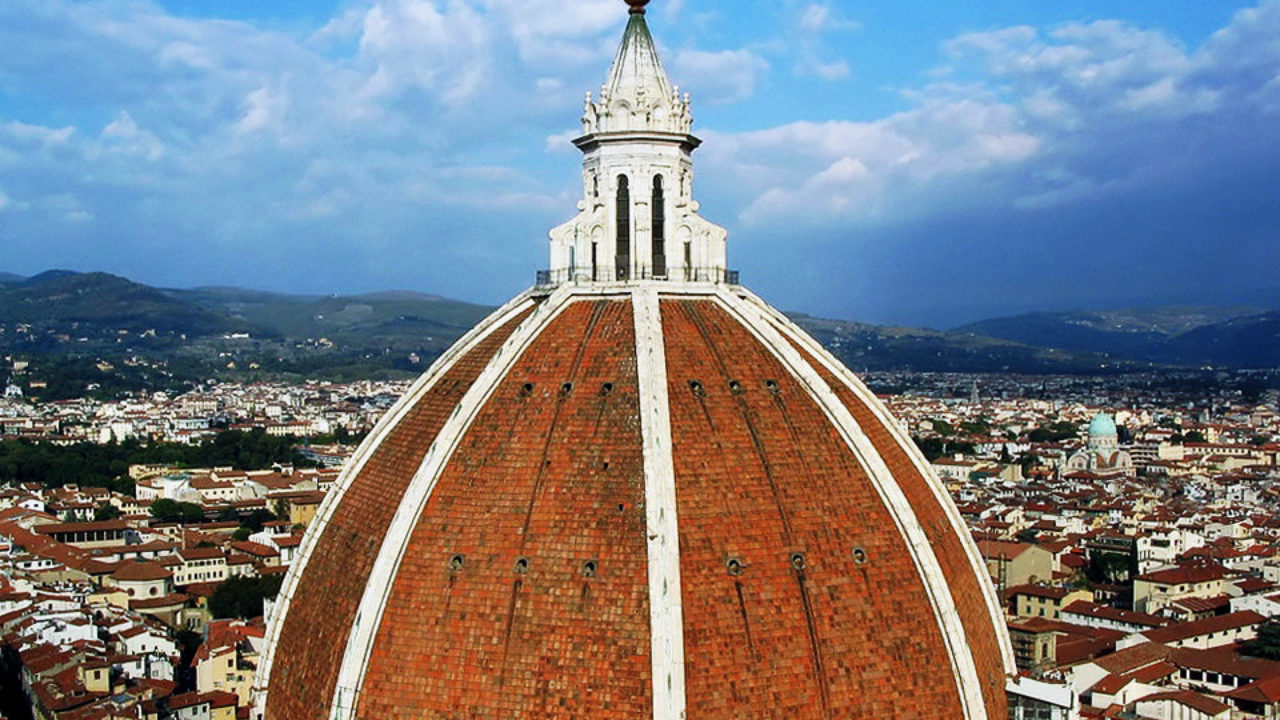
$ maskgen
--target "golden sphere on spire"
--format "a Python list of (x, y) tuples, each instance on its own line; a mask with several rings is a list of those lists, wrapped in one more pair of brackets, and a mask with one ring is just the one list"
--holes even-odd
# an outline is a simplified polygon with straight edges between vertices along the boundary
[(630, 13), (635, 14), (645, 14), (645, 6), (648, 4), (649, 0), (625, 0), (630, 7)]

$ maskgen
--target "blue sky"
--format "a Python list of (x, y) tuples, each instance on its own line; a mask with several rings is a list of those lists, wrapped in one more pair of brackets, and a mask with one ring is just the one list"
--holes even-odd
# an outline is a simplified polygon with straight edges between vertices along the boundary
[[(1280, 2), (990, 0), (984, 3), (653, 0), (648, 17), (673, 81), (693, 94), (696, 131), (705, 141), (695, 157), (702, 214), (730, 229), (730, 259), (747, 284), (782, 308), (839, 317), (940, 327), (1020, 311), (1177, 303), (1280, 303)], [(546, 261), (545, 230), (574, 214), (579, 157), (571, 145), (584, 92), (601, 83), (627, 15), (621, 0), (227, 0), (6, 0), (0, 4), (0, 271), (31, 274), (50, 268), (104, 270), (162, 286), (231, 285), (310, 293), (411, 289), (496, 304), (529, 284)]]

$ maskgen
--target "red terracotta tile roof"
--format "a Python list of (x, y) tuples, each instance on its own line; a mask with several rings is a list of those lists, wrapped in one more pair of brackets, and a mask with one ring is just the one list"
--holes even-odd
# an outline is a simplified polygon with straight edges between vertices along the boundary
[[(1230, 706), (1212, 698), (1190, 690), (1179, 690), (1158, 693), (1141, 698), (1138, 702), (1151, 702), (1170, 701), (1187, 707), (1210, 716), (1215, 716), (1231, 710)], [(1239, 690), (1227, 695), (1235, 697)]]
[(1144, 631), (1140, 633), (1154, 643), (1171, 643), (1199, 636), (1220, 632), (1245, 628), (1258, 625), (1265, 621), (1265, 617), (1254, 611), (1242, 611), (1220, 616), (1214, 616), (1194, 621), (1177, 624), (1162, 628)]
[(148, 561), (136, 561), (130, 560), (121, 564), (111, 572), (111, 576), (118, 582), (137, 581), (153, 581), (171, 578), (172, 574), (168, 569), (157, 563)]
[(1219, 565), (1187, 565), (1140, 575), (1138, 579), (1150, 582), (1164, 584), (1188, 584), (1208, 582), (1224, 578), (1227, 572)]

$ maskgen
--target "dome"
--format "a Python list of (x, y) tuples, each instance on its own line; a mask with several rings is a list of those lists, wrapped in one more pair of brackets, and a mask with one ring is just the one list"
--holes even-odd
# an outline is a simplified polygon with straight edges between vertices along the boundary
[[(726, 231), (702, 218), (693, 199), (689, 102), (666, 79), (641, 13), (632, 13), (601, 102), (587, 100), (582, 138), (584, 192), (577, 217), (549, 232), (551, 264), (534, 285), (469, 331), (410, 388), (353, 455), (310, 526), (273, 608), (255, 690), (255, 712), (269, 720), (586, 717), (596, 720), (771, 717), (1004, 719), (1005, 681), (1015, 669), (1000, 602), (960, 514), (922, 455), (877, 398), (819, 343), (742, 285), (725, 264)], [(637, 114), (628, 109), (644, 105), (673, 112)], [(640, 88), (672, 88), (660, 97)]]
[(269, 656), (259, 679), (266, 683), (265, 717), (292, 720), (328, 717), (332, 704), (352, 711), (344, 717), (656, 717), (653, 705), (668, 701), (693, 717), (743, 717), (777, 711), (788, 717), (1003, 717), (1005, 672), (1011, 669), (1000, 607), (957, 511), (926, 463), (872, 393), (811, 338), (750, 292), (737, 286), (686, 287), (639, 281), (607, 287), (562, 287), (547, 296), (530, 290), (480, 324), (418, 381), (363, 445), (324, 504), (292, 568), (271, 624)]
[(1090, 423), (1088, 431), (1090, 437), (1116, 436), (1118, 433), (1117, 428), (1112, 418), (1106, 412), (1099, 412)]

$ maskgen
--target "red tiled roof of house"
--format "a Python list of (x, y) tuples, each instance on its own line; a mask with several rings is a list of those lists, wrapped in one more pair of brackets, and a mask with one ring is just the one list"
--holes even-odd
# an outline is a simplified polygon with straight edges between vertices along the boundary
[(132, 600), (129, 601), (130, 609), (137, 610), (152, 610), (175, 606), (184, 605), (189, 599), (188, 595), (176, 593), (160, 597), (144, 599)]
[[(1141, 698), (1139, 702), (1171, 701), (1185, 706), (1210, 716), (1215, 716), (1230, 710), (1230, 706), (1212, 698), (1190, 690), (1178, 690), (1158, 693)], [(1227, 694), (1234, 697), (1235, 692)]]
[(1144, 631), (1140, 634), (1154, 643), (1169, 643), (1209, 634), (1259, 625), (1267, 619), (1255, 611), (1240, 611), (1220, 616), (1216, 616), (1156, 629)]
[(1074, 588), (1047, 586), (1035, 584), (1024, 584), (1011, 587), (1006, 590), (1006, 596), (1011, 597), (1018, 595), (1026, 595), (1043, 598), (1060, 600), (1064, 598), (1069, 594), (1075, 591)]
[(257, 557), (274, 557), (279, 555), (279, 551), (274, 548), (251, 541), (233, 541), (230, 546), (236, 550), (247, 555)]
[(137, 582), (163, 580), (172, 577), (172, 573), (166, 568), (156, 562), (128, 560), (122, 563), (111, 572), (111, 576), (118, 582), (136, 581)]
[(1222, 594), (1217, 596), (1207, 597), (1183, 597), (1171, 601), (1171, 605), (1193, 613), (1207, 613), (1216, 612), (1230, 607), (1231, 595)]
[(1061, 612), (1065, 614), (1073, 614), (1135, 625), (1143, 625), (1151, 628), (1168, 626), (1174, 623), (1173, 619), (1156, 615), (1127, 610), (1100, 605), (1087, 601), (1075, 601), (1064, 607)]
[(1145, 643), (1136, 647), (1152, 646), (1169, 648), (1169, 658), (1181, 667), (1185, 667), (1235, 675), (1255, 679), (1276, 676), (1280, 676), (1280, 662), (1240, 654), (1234, 646), (1224, 646), (1207, 649), (1183, 648), (1171, 648), (1153, 643)]
[(177, 552), (184, 561), (215, 559), (224, 557), (224, 552), (218, 547), (199, 547), (184, 549)]
[(43, 535), (51, 535), (56, 533), (127, 530), (130, 526), (123, 519), (92, 522), (55, 523), (37, 525), (32, 529), (36, 532)]
[(980, 552), (984, 558), (998, 558), (1003, 557), (1011, 559), (1015, 558), (1034, 547), (1030, 544), (1003, 540), (984, 540), (977, 542)]
[(1113, 674), (1125, 674), (1149, 665), (1165, 660), (1171, 656), (1172, 649), (1158, 643), (1143, 643), (1119, 650), (1112, 654), (1104, 657), (1096, 658), (1093, 662), (1103, 669)]
[(1258, 679), (1249, 684), (1228, 692), (1225, 696), (1230, 698), (1269, 705), (1280, 702), (1280, 674)]
[(1148, 573), (1138, 576), (1138, 580), (1162, 584), (1188, 584), (1208, 582), (1224, 578), (1226, 573), (1223, 567), (1216, 565), (1185, 565), (1175, 568)]

